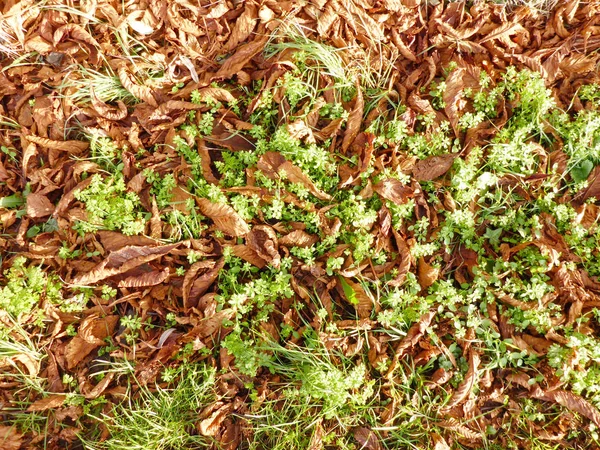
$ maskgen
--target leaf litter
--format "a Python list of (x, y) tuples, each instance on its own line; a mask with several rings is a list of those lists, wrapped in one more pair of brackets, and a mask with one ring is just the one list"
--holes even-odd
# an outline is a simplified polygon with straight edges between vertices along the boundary
[(118, 2), (103, 0), (78, 6), (70, 2), (7, 1), (0, 8), (0, 207), (2, 266), (0, 285), (0, 448), (175, 448), (272, 449), (513, 448), (598, 448), (600, 363), (600, 215), (600, 81), (596, 72), (600, 35), (597, 2), (422, 2), (417, 0), (273, 2)]

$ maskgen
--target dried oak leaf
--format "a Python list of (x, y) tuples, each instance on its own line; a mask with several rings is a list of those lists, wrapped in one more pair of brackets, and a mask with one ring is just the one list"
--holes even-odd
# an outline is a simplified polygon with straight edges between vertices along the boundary
[(244, 220), (231, 206), (224, 204), (213, 203), (209, 200), (204, 198), (196, 198), (196, 201), (202, 214), (212, 220), (217, 228), (224, 233), (236, 237), (245, 236), (250, 230), (249, 226)]
[(427, 158), (416, 163), (413, 169), (412, 176), (418, 181), (431, 181), (446, 173), (451, 167), (455, 158), (459, 155), (449, 154), (444, 154), (446, 155), (432, 156)]
[(213, 79), (226, 79), (231, 77), (241, 70), (253, 57), (263, 50), (268, 40), (268, 36), (263, 36), (239, 47), (237, 51), (232, 56), (228, 58), (214, 76)]
[(545, 401), (554, 402), (559, 404), (569, 409), (578, 413), (592, 421), (595, 425), (600, 427), (600, 413), (596, 407), (580, 396), (568, 391), (559, 390), (544, 392), (540, 391), (533, 394), (534, 398)]
[(273, 180), (284, 177), (290, 182), (303, 185), (310, 193), (319, 199), (328, 201), (332, 199), (330, 195), (319, 189), (307, 175), (298, 167), (286, 159), (279, 152), (266, 152), (257, 162), (256, 166), (264, 175)]
[(26, 207), (27, 215), (31, 218), (40, 218), (49, 216), (53, 213), (54, 209), (54, 205), (50, 201), (45, 195), (34, 193), (32, 193), (27, 196)]
[(18, 450), (21, 448), (23, 437), (17, 430), (15, 426), (0, 425), (0, 447), (4, 450)]
[(153, 247), (145, 246), (127, 246), (117, 251), (110, 253), (108, 257), (87, 273), (77, 275), (73, 280), (73, 284), (78, 285), (89, 285), (113, 276), (124, 273), (134, 268), (159, 258), (167, 254), (172, 250), (176, 248), (180, 244), (171, 244)]
[(400, 181), (396, 179), (383, 179), (373, 186), (373, 190), (385, 199), (390, 201), (398, 205), (404, 204), (408, 202), (414, 192), (410, 187), (406, 186)]
[(302, 230), (295, 230), (279, 239), (279, 245), (287, 247), (301, 247), (299, 248), (310, 247), (318, 241), (318, 237), (310, 234)]
[(246, 244), (268, 263), (277, 269), (280, 265), (281, 259), (278, 249), (278, 240), (275, 231), (269, 225), (258, 225), (253, 227), (246, 237)]
[(39, 412), (57, 408), (62, 406), (66, 398), (66, 394), (52, 394), (47, 397), (36, 401), (31, 404), (27, 409), (28, 412)]

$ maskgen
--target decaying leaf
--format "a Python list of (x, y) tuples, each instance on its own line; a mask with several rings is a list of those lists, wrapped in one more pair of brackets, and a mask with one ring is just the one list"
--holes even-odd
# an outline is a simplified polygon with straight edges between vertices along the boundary
[(264, 36), (255, 39), (252, 41), (239, 47), (235, 53), (230, 57), (228, 58), (215, 75), (215, 79), (226, 79), (231, 77), (241, 70), (251, 59), (261, 51), (262, 51), (268, 39), (268, 36)]
[(214, 203), (207, 199), (203, 198), (196, 198), (197, 204), (202, 214), (213, 221), (217, 229), (229, 235), (237, 237), (246, 235), (250, 230), (248, 225), (244, 220), (231, 206), (224, 204)]
[(0, 425), (0, 447), (4, 450), (19, 450), (23, 442), (23, 436), (17, 431), (16, 426)]
[(580, 396), (568, 391), (560, 390), (555, 390), (553, 391), (539, 392), (533, 394), (534, 398), (545, 401), (554, 402), (559, 404), (569, 409), (578, 413), (592, 421), (596, 426), (600, 426), (600, 413), (596, 407)]
[(383, 448), (379, 441), (377, 435), (371, 430), (365, 427), (359, 427), (353, 432), (354, 437), (361, 447), (366, 450), (380, 450)]
[(399, 180), (392, 178), (382, 180), (373, 186), (373, 190), (385, 199), (390, 201), (398, 205), (401, 205), (409, 201), (412, 196), (413, 192), (412, 188), (406, 186)]
[(58, 141), (50, 139), (32, 135), (27, 135), (26, 139), (42, 147), (63, 151), (75, 154), (78, 154), (87, 149), (90, 146), (87, 142), (71, 140), (63, 141)]
[(96, 266), (89, 272), (80, 274), (73, 279), (73, 284), (78, 285), (89, 285), (113, 276), (124, 273), (143, 264), (160, 258), (179, 246), (179, 244), (164, 245), (152, 247), (146, 246), (127, 246), (117, 251), (113, 252), (103, 261)]
[(246, 244), (259, 256), (274, 267), (278, 268), (280, 264), (281, 260), (278, 250), (278, 240), (275, 231), (270, 227), (266, 225), (260, 225), (253, 227), (246, 237)]
[(310, 234), (302, 230), (294, 230), (286, 235), (279, 239), (279, 245), (287, 247), (301, 247), (299, 248), (309, 247), (314, 244), (318, 241), (318, 237)]
[(36, 401), (31, 404), (27, 409), (30, 412), (39, 412), (57, 408), (63, 405), (66, 398), (66, 394), (52, 394), (47, 397)]
[(463, 380), (453, 394), (450, 400), (443, 410), (447, 411), (463, 402), (471, 394), (473, 389), (479, 378), (478, 369), (480, 362), (480, 356), (473, 348), (469, 352), (468, 369)]
[(429, 157), (416, 163), (413, 169), (413, 177), (418, 181), (430, 181), (443, 175), (452, 167), (454, 160), (458, 155), (450, 154), (445, 154), (447, 155), (433, 156)]
[(346, 152), (358, 134), (362, 125), (364, 110), (364, 101), (360, 85), (357, 89), (357, 94), (355, 100), (354, 106), (349, 115), (346, 129), (342, 143), (342, 151)]
[(26, 206), (27, 210), (27, 215), (32, 218), (40, 218), (50, 216), (54, 210), (54, 206), (46, 196), (41, 194), (32, 193), (27, 196), (27, 202)]
[(65, 355), (68, 367), (73, 368), (77, 365), (94, 350), (99, 347), (106, 344), (104, 339), (112, 335), (119, 320), (119, 316), (113, 315), (102, 317), (92, 315), (83, 320), (79, 328), (78, 334), (69, 341), (65, 351)]

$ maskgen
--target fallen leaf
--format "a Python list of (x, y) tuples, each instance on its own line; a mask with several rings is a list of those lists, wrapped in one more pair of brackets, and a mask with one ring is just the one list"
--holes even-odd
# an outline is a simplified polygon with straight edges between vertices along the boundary
[(27, 196), (26, 208), (27, 214), (30, 218), (40, 218), (50, 216), (54, 210), (54, 206), (47, 197), (41, 194), (32, 193)]
[(0, 447), (4, 450), (19, 450), (23, 442), (23, 437), (17, 430), (15, 426), (0, 425)]
[(287, 247), (298, 247), (302, 248), (309, 247), (317, 242), (318, 242), (318, 237), (310, 234), (302, 230), (294, 230), (286, 235), (279, 239), (279, 245)]
[(65, 350), (65, 356), (68, 368), (71, 369), (76, 366), (95, 349), (105, 344), (104, 339), (112, 335), (119, 320), (118, 316), (114, 315), (103, 317), (93, 315), (84, 319), (78, 330), (78, 334), (69, 341)]
[(172, 250), (179, 246), (179, 244), (171, 244), (153, 247), (145, 246), (126, 246), (119, 250), (110, 253), (108, 257), (88, 272), (77, 275), (73, 280), (73, 285), (89, 285), (113, 276), (124, 273), (136, 267), (159, 258), (167, 254)]
[(571, 392), (560, 390), (534, 393), (533, 397), (544, 401), (555, 402), (569, 409), (578, 413), (592, 421), (597, 427), (600, 427), (600, 413), (596, 407), (582, 397)]
[(359, 444), (361, 449), (370, 450), (381, 450), (383, 449), (376, 434), (371, 430), (365, 427), (360, 427), (355, 429), (353, 434), (355, 439)]
[(417, 275), (419, 284), (423, 290), (427, 289), (438, 279), (440, 270), (439, 268), (435, 268), (426, 262), (424, 260), (422, 256), (418, 262), (418, 268)]
[(241, 70), (251, 59), (264, 49), (269, 37), (265, 35), (239, 47), (235, 53), (225, 61), (214, 77), (214, 79), (226, 79), (231, 77)]
[(346, 129), (342, 142), (342, 151), (346, 152), (358, 134), (362, 124), (364, 109), (364, 103), (361, 86), (358, 86), (354, 106), (348, 117)]
[(214, 203), (207, 199), (203, 198), (196, 198), (196, 201), (202, 214), (212, 220), (217, 228), (224, 233), (236, 237), (245, 236), (250, 230), (249, 226), (244, 220), (231, 206), (224, 204)]
[(446, 173), (452, 166), (454, 159), (459, 155), (449, 154), (445, 154), (447, 155), (432, 156), (417, 162), (413, 169), (412, 176), (418, 181), (430, 181), (435, 179)]
[(246, 244), (259, 256), (274, 267), (278, 268), (280, 264), (281, 260), (278, 250), (278, 240), (275, 231), (270, 226), (264, 225), (255, 225), (246, 237)]
[(373, 186), (373, 190), (385, 199), (390, 201), (397, 205), (401, 205), (407, 203), (412, 196), (413, 192), (412, 188), (406, 186), (399, 180), (393, 178), (381, 180)]
[(202, 435), (207, 436), (215, 436), (219, 431), (221, 425), (231, 410), (232, 406), (231, 404), (227, 404), (218, 409), (211, 414), (211, 416), (201, 421), (199, 425), (199, 430)]
[(27, 135), (26, 139), (42, 147), (63, 151), (75, 154), (78, 154), (85, 150), (89, 147), (89, 143), (75, 140), (58, 141), (50, 139), (32, 135)]
[(468, 369), (463, 380), (453, 394), (450, 400), (443, 410), (447, 411), (463, 402), (471, 393), (476, 383), (479, 378), (478, 369), (480, 362), (480, 356), (475, 350), (471, 349), (469, 353)]
[(66, 394), (50, 394), (48, 397), (38, 400), (32, 403), (27, 409), (28, 412), (38, 412), (45, 411), (49, 409), (54, 409), (63, 406), (64, 402), (66, 398)]

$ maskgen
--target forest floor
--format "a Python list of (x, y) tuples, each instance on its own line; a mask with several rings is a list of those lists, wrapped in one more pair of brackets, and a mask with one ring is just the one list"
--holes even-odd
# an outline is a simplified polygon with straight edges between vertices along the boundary
[(0, 449), (180, 450), (575, 449), (600, 449), (600, 1), (564, 1), (268, 0), (4, 0), (0, 9)]

